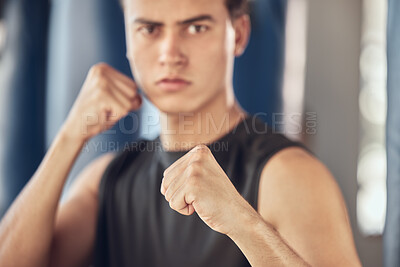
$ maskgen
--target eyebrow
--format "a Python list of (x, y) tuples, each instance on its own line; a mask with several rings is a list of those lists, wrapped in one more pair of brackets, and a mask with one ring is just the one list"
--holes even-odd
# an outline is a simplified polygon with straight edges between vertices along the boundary
[(194, 22), (203, 21), (207, 21), (214, 22), (215, 24), (215, 19), (210, 15), (202, 15), (198, 16), (184, 20), (184, 21), (179, 22), (177, 23), (183, 25), (187, 24), (190, 24)]
[[(178, 25), (185, 25), (200, 21), (206, 21), (215, 22), (215, 19), (210, 15), (200, 15), (195, 17), (187, 19), (177, 22)], [(165, 23), (154, 21), (153, 21), (143, 18), (138, 18), (134, 19), (131, 19), (131, 22), (141, 24), (148, 24), (156, 26), (163, 26), (164, 24)]]

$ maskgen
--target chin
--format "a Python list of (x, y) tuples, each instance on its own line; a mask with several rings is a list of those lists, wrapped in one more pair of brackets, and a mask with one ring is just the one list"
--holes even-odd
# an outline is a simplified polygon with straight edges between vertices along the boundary
[(156, 96), (151, 94), (145, 94), (147, 99), (157, 108), (160, 112), (173, 115), (177, 115), (180, 113), (189, 113), (194, 113), (200, 109), (201, 105), (200, 101), (195, 101), (195, 99), (199, 100), (199, 97), (190, 97), (186, 95), (163, 96), (159, 95)]
[(185, 113), (189, 116), (191, 113), (195, 113), (198, 109), (193, 103), (188, 103), (182, 104), (184, 103), (178, 103), (178, 101), (173, 101), (176, 103), (170, 103), (172, 102), (166, 103), (156, 103), (152, 102), (159, 111), (166, 114), (177, 115), (180, 113)]

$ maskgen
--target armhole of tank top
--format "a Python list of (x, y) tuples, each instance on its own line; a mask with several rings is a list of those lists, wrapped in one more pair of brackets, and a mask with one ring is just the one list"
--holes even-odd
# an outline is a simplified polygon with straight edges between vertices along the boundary
[(102, 175), (98, 189), (98, 213), (96, 223), (96, 233), (94, 246), (93, 257), (93, 266), (98, 267), (109, 266), (108, 249), (108, 236), (106, 224), (107, 217), (106, 212), (106, 200), (105, 202), (106, 194), (105, 189), (107, 188), (106, 184), (109, 183), (110, 175), (113, 171), (115, 169), (115, 165), (121, 156), (124, 152), (120, 152), (112, 159), (106, 168)]
[(124, 164), (128, 157), (132, 156), (132, 152), (136, 156), (137, 151), (131, 152), (133, 151), (125, 150), (116, 154), (116, 155), (110, 162), (106, 168), (102, 176), (99, 187), (98, 202), (98, 214), (96, 224), (96, 234), (93, 255), (93, 266), (98, 267), (109, 266), (108, 243), (107, 218), (107, 199), (111, 197), (110, 195), (117, 179), (113, 179), (117, 176)]
[(298, 147), (302, 148), (307, 151), (310, 152), (310, 151), (303, 143), (299, 142), (291, 141), (289, 139), (289, 141), (272, 149), (267, 155), (266, 157), (262, 159), (257, 167), (256, 171), (256, 175), (254, 183), (255, 183), (253, 195), (255, 196), (254, 203), (254, 207), (258, 212), (258, 206), (259, 188), (261, 177), (262, 172), (265, 166), (268, 162), (275, 154), (284, 149), (290, 147)]
[(123, 152), (118, 153), (110, 162), (106, 168), (101, 178), (101, 179), (99, 187), (99, 201), (102, 201), (104, 196), (104, 192), (107, 187), (106, 185), (110, 183), (111, 177), (118, 172), (121, 168), (121, 167), (127, 156), (125, 155), (127, 155), (126, 151), (121, 151)]

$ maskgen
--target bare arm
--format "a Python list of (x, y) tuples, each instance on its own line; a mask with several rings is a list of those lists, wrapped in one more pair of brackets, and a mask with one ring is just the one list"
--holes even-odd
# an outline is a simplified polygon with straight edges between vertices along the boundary
[(245, 227), (239, 227), (237, 232), (231, 237), (238, 245), (254, 266), (307, 266), (307, 262), (313, 266), (361, 266), (355, 247), (344, 201), (339, 188), (328, 170), (316, 159), (300, 148), (289, 148), (280, 152), (269, 161), (264, 168), (261, 176), (259, 192), (258, 214), (250, 212), (251, 216), (244, 216), (246, 224), (242, 223)]
[(245, 205), (246, 205), (245, 209), (237, 219), (237, 227), (232, 231), (228, 235), (236, 244), (246, 257), (250, 264), (255, 267), (274, 266), (310, 266), (303, 257), (300, 256), (282, 237), (274, 228), (271, 224), (264, 220), (260, 214), (256, 212), (250, 204), (246, 202)]
[(310, 266), (281, 236), (274, 228), (260, 217), (255, 214), (253, 218), (247, 218), (241, 221), (244, 227), (239, 231), (230, 234), (229, 237), (234, 241), (244, 254), (252, 266), (256, 267), (273, 266)]
[(107, 154), (97, 159), (87, 167), (84, 170), (77, 178), (69, 191), (67, 199), (60, 205), (57, 213), (51, 249), (50, 262), (50, 266), (58, 267), (85, 266), (89, 266), (92, 260), (93, 245), (95, 240), (96, 221), (98, 212), (98, 190), (101, 179), (105, 169), (114, 157), (114, 154)]
[(47, 262), (53, 233), (54, 220), (58, 202), (60, 197), (65, 180), (73, 163), (81, 148), (82, 143), (71, 140), (61, 133), (56, 139), (43, 160), (39, 168), (11, 206), (1, 222), (0, 227), (0, 266), (47, 266)]
[[(85, 141), (110, 127), (131, 110), (136, 109), (140, 106), (141, 100), (133, 81), (105, 64), (98, 64), (91, 69), (79, 95), (62, 129), (54, 141), (38, 169), (11, 206), (0, 223), (0, 266), (14, 266), (23, 267), (48, 266), (53, 238), (58, 204), (65, 180)], [(74, 211), (71, 207), (72, 199), (59, 214), (60, 224), (56, 224), (56, 233), (69, 224), (69, 220), (73, 221)], [(55, 242), (60, 245), (60, 237)], [(66, 235), (61, 234), (64, 239)]]

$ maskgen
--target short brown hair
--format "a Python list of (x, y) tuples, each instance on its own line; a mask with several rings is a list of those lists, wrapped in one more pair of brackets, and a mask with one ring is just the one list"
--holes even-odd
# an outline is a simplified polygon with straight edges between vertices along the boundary
[[(225, 5), (229, 13), (231, 20), (233, 20), (241, 16), (241, 15), (248, 14), (249, 12), (249, 5), (248, 1), (250, 0), (225, 0)], [(124, 1), (126, 0), (119, 0), (122, 10), (124, 7)]]
[(249, 12), (249, 5), (248, 0), (225, 0), (225, 5), (229, 13), (232, 20), (233, 20), (241, 16), (241, 15), (248, 14)]

